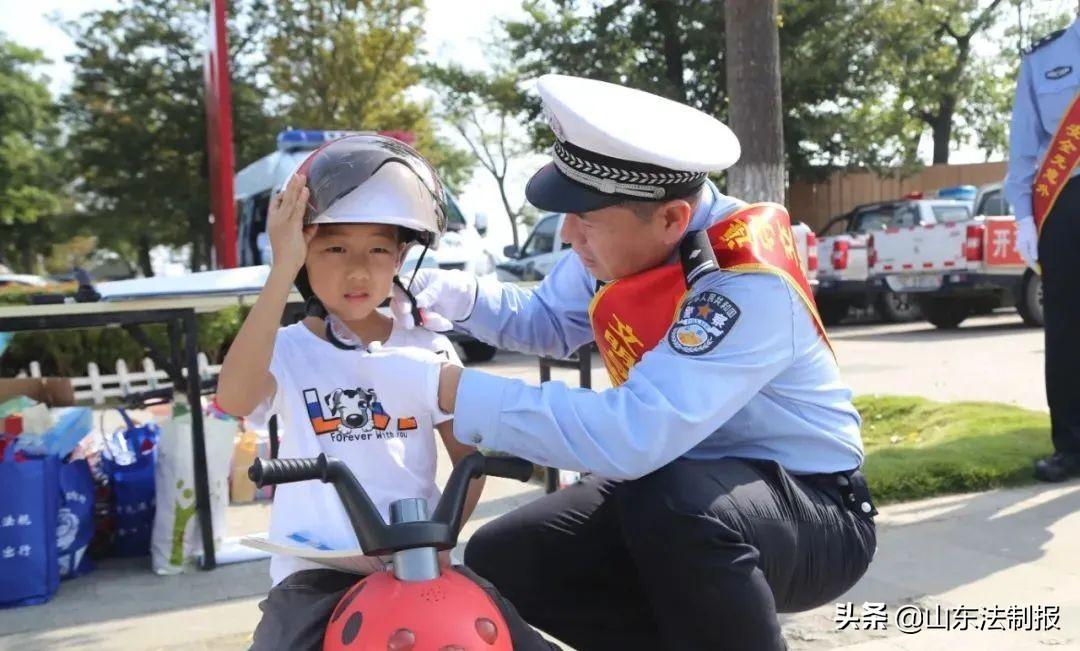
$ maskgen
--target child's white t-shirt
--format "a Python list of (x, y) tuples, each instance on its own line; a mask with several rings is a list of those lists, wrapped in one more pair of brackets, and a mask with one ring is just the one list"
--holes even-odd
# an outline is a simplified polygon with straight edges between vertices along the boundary
[[(275, 413), (283, 430), (278, 458), (307, 458), (323, 453), (342, 460), (352, 471), (388, 523), (390, 504), (400, 498), (425, 497), (432, 512), (441, 493), (435, 483), (436, 457), (434, 426), (450, 418), (436, 414), (387, 414), (372, 388), (371, 369), (365, 366), (362, 353), (339, 348), (315, 335), (301, 322), (278, 330), (269, 369), (278, 384), (275, 394), (258, 406), (249, 418), (257, 423), (265, 423)], [(277, 543), (301, 546), (296, 537), (320, 542), (334, 549), (355, 549), (360, 546), (334, 487), (315, 480), (277, 486), (271, 512), (270, 539)], [(395, 324), (383, 348), (414, 347), (431, 351), (460, 366), (460, 360), (450, 341), (443, 335), (418, 328), (407, 330)], [(274, 585), (296, 571), (323, 567), (298, 557), (274, 554), (271, 559), (271, 577)], [(382, 377), (378, 386), (415, 394), (419, 387), (394, 385)], [(437, 382), (437, 372), (432, 372), (432, 382)]]

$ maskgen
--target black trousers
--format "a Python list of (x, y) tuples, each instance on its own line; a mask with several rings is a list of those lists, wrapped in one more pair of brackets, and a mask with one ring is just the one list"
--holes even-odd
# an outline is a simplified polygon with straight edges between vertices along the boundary
[(1058, 452), (1080, 455), (1080, 340), (1080, 177), (1074, 177), (1067, 183), (1044, 224), (1039, 240), (1039, 260), (1041, 265), (1044, 296), (1046, 393), (1051, 416), (1053, 445)]
[(493, 583), (529, 623), (581, 651), (733, 650), (766, 651), (786, 648), (776, 613), (806, 610), (836, 600), (863, 576), (875, 552), (876, 534), (872, 516), (861, 507), (872, 509), (861, 473), (803, 478), (790, 475), (774, 462), (727, 459), (716, 461), (678, 460), (641, 479), (619, 482), (593, 478), (532, 502), (480, 528), (466, 547), (466, 564)]

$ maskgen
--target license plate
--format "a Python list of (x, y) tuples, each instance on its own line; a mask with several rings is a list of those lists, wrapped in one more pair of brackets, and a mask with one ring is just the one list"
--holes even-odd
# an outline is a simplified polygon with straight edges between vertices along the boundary
[(941, 288), (943, 279), (941, 275), (931, 274), (909, 274), (905, 275), (891, 275), (886, 277), (886, 282), (891, 290), (895, 292), (928, 291), (933, 291)]

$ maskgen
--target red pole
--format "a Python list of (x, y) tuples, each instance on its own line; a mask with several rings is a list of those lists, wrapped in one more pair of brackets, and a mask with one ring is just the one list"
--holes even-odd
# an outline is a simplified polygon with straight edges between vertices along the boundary
[(204, 67), (205, 102), (207, 129), (207, 146), (211, 195), (211, 212), (213, 216), (213, 237), (216, 268), (233, 268), (237, 266), (237, 229), (233, 186), (234, 160), (232, 114), (226, 20), (226, 0), (210, 0), (210, 21), (209, 42)]

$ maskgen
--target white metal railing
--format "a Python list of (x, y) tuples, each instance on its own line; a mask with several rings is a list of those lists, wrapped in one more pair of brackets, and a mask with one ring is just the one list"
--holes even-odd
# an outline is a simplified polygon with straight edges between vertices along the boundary
[[(88, 364), (86, 377), (71, 377), (76, 403), (102, 405), (109, 399), (122, 399), (129, 394), (161, 388), (170, 388), (172, 384), (164, 370), (157, 369), (152, 360), (146, 357), (142, 361), (142, 372), (132, 373), (122, 359), (116, 361), (114, 374), (104, 376), (95, 361)], [(221, 365), (210, 365), (207, 356), (203, 353), (198, 353), (198, 364), (200, 380), (205, 381), (217, 376), (221, 370)], [(24, 370), (18, 377), (42, 377), (41, 367), (37, 360), (29, 363), (28, 373)], [(187, 377), (187, 369), (185, 365), (180, 371), (183, 377)]]

